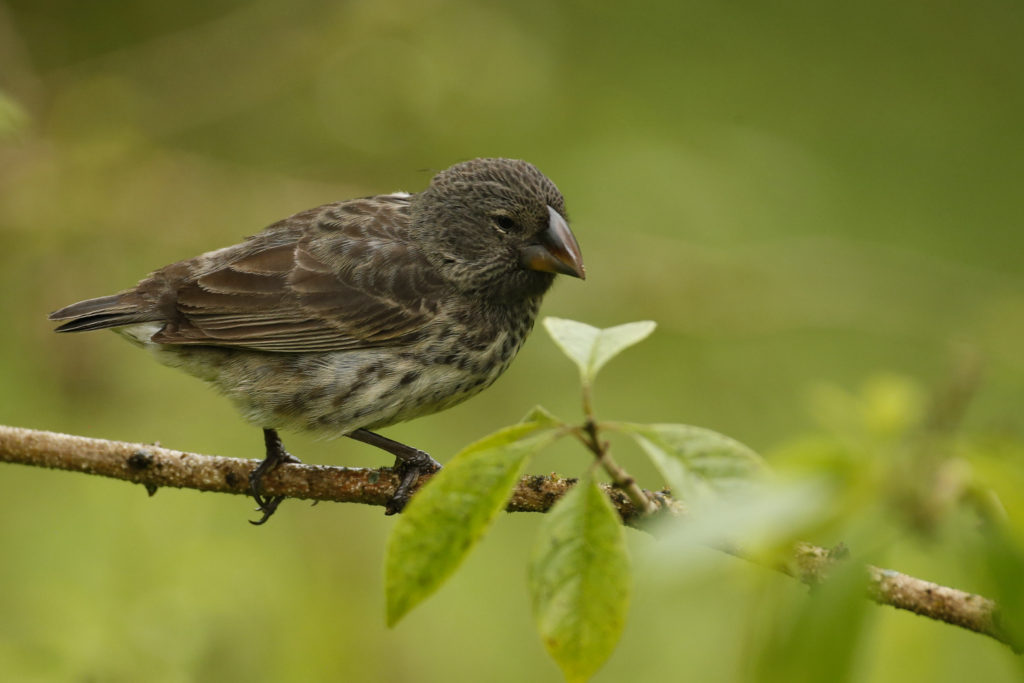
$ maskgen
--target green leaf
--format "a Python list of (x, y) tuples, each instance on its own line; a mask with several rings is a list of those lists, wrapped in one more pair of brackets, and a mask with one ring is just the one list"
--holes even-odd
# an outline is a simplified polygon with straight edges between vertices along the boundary
[(569, 358), (573, 360), (579, 368), (583, 384), (590, 384), (600, 370), (607, 362), (627, 348), (641, 341), (652, 333), (657, 324), (652, 321), (633, 322), (609, 328), (601, 329), (572, 320), (550, 317), (546, 317), (543, 323), (555, 342)]
[(870, 603), (864, 599), (864, 568), (859, 562), (840, 562), (830, 568), (827, 582), (814, 586), (813, 597), (791, 595), (774, 599), (771, 620), (759, 621), (760, 628), (750, 630), (751, 637), (748, 643), (751, 659), (748, 663), (750, 679), (762, 683), (789, 683), (793, 681), (828, 681), (843, 682), (863, 680), (864, 651), (874, 639), (868, 614)]
[(791, 556), (793, 542), (819, 529), (822, 523), (827, 523), (836, 503), (837, 493), (835, 485), (825, 477), (804, 477), (797, 479), (771, 479), (752, 483), (742, 491), (724, 492), (701, 506), (698, 514), (666, 520), (658, 531), (656, 556), (651, 560), (672, 584), (677, 585), (685, 573), (694, 578), (705, 571), (720, 572), (722, 566), (694, 556), (694, 547), (740, 547), (748, 558), (762, 560), (768, 565)]
[(425, 486), (417, 492), (396, 522), (390, 538), (385, 567), (386, 580), (387, 624), (393, 625), (412, 608), (431, 594), (451, 575), (505, 505), (519, 478), (529, 456), (562, 434), (548, 422), (532, 421), (505, 428), (469, 446), (458, 454)]
[(563, 421), (550, 412), (544, 407), (537, 405), (526, 414), (520, 422), (523, 423), (533, 422), (543, 426), (553, 427), (563, 425)]
[(651, 459), (677, 497), (693, 504), (718, 492), (734, 489), (744, 482), (761, 475), (766, 471), (762, 458), (750, 448), (732, 438), (706, 428), (677, 424), (624, 424), (615, 426), (631, 435)]
[(629, 602), (630, 584), (629, 560), (619, 516), (601, 489), (589, 477), (582, 480), (551, 509), (542, 523), (530, 564), (529, 581), (535, 620), (545, 646), (569, 681), (585, 680), (598, 670), (611, 654), (622, 633)]

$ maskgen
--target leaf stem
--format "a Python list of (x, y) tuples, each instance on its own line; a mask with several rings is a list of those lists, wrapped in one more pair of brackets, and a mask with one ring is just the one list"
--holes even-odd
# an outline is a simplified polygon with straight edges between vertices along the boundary
[(582, 402), (583, 412), (588, 421), (593, 422), (594, 420), (594, 415), (592, 399), (592, 388), (590, 383), (585, 377), (581, 377)]

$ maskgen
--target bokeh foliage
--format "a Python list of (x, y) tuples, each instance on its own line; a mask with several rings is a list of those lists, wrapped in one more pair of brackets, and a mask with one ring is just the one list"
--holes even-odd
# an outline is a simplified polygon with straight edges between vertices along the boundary
[[(826, 513), (807, 539), (826, 545), (840, 541), (907, 573), (1006, 599), (1007, 547), (977, 530), (996, 492), (1019, 544), (1024, 510), (1020, 406), (1024, 397), (1024, 240), (1020, 198), (1024, 143), (1024, 7), (1016, 3), (712, 3), (203, 1), (0, 2), (0, 294), (6, 324), (0, 338), (0, 422), (228, 455), (260, 457), (261, 435), (195, 380), (161, 367), (112, 335), (54, 336), (44, 314), (73, 300), (117, 291), (163, 263), (227, 244), (297, 210), (339, 198), (424, 186), (434, 170), (474, 156), (503, 155), (531, 159), (563, 189), (587, 265), (587, 282), (559, 282), (544, 311), (604, 327), (642, 318), (659, 322), (658, 334), (605, 370), (595, 405), (604, 419), (697, 424), (736, 437), (786, 468), (830, 472), (825, 504), (810, 490), (805, 508)], [(453, 580), (391, 632), (383, 626), (383, 543), (392, 524), (376, 509), (287, 503), (266, 528), (250, 529), (243, 499), (163, 490), (152, 499), (127, 484), (8, 466), (1, 468), (0, 669), (18, 680), (475, 680), (558, 680), (533, 631), (523, 568), (539, 518), (504, 516)], [(997, 643), (888, 609), (861, 610), (839, 590), (817, 601), (779, 575), (695, 547), (680, 559), (648, 537), (628, 534), (638, 576), (623, 642), (597, 680), (690, 674), (692, 680), (791, 680), (808, 657), (808, 672), (848, 668), (852, 680), (1018, 680), (1021, 664)], [(576, 376), (551, 343), (537, 334), (497, 386), (451, 412), (388, 430), (442, 460), (539, 403), (566, 417), (578, 409)], [(964, 366), (963, 358), (981, 358), (981, 385), (952, 435), (929, 430), (929, 402)], [(308, 462), (383, 465), (367, 446), (291, 435), (287, 447)], [(545, 471), (578, 472), (587, 462), (581, 449), (559, 446), (534, 463)], [(658, 475), (625, 438), (615, 445), (618, 460), (655, 487)], [(805, 638), (827, 627), (831, 641), (813, 649)], [(949, 482), (964, 484), (952, 499), (936, 495)], [(859, 525), (841, 523), (850, 509), (865, 511)]]

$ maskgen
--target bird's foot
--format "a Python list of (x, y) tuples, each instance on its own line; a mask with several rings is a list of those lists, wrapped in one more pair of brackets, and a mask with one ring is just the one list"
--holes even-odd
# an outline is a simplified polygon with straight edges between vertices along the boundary
[(400, 476), (400, 482), (394, 493), (385, 506), (385, 515), (393, 515), (399, 513), (404, 509), (411, 497), (413, 489), (421, 476), (435, 473), (441, 469), (441, 465), (425, 452), (417, 449), (410, 449), (409, 453), (397, 457), (393, 470)]
[(263, 478), (284, 463), (297, 463), (302, 462), (286, 451), (275, 429), (264, 429), (266, 455), (263, 461), (249, 474), (250, 493), (258, 506), (257, 511), (263, 514), (258, 521), (249, 520), (252, 525), (263, 525), (273, 514), (286, 496), (264, 496), (262, 482)]
[(261, 513), (262, 517), (258, 520), (248, 520), (251, 525), (262, 525), (273, 515), (279, 505), (285, 498), (285, 496), (261, 496), (253, 492), (252, 495), (258, 506), (256, 511)]
[(420, 476), (434, 473), (441, 469), (441, 465), (425, 452), (370, 431), (366, 429), (358, 429), (346, 435), (350, 438), (379, 448), (395, 456), (396, 460), (393, 470), (400, 476), (400, 482), (395, 492), (385, 506), (385, 515), (392, 515), (401, 512), (410, 499), (414, 487)]

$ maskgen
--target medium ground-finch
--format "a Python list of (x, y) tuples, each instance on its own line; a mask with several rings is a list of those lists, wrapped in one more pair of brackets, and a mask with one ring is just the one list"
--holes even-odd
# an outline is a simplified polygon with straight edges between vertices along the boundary
[(532, 328), (541, 299), (557, 273), (585, 277), (579, 246), (567, 224), (564, 199), (554, 184), (529, 162), (505, 159), (477, 159), (455, 165), (435, 176), (427, 189), (417, 194), (396, 193), (337, 202), (298, 213), (237, 244), (167, 266), (146, 277), (134, 289), (73, 304), (51, 314), (61, 332), (113, 328), (131, 341), (152, 351), (158, 360), (208, 381), (237, 405), (247, 419), (264, 429), (266, 456), (249, 481), (265, 522), (282, 498), (262, 495), (262, 477), (283, 462), (296, 461), (282, 446), (277, 428), (310, 430), (354, 438), (393, 453), (403, 480), (387, 511), (401, 510), (418, 475), (440, 467), (426, 453), (368, 431), (451, 407), (489, 386), (508, 366)]

